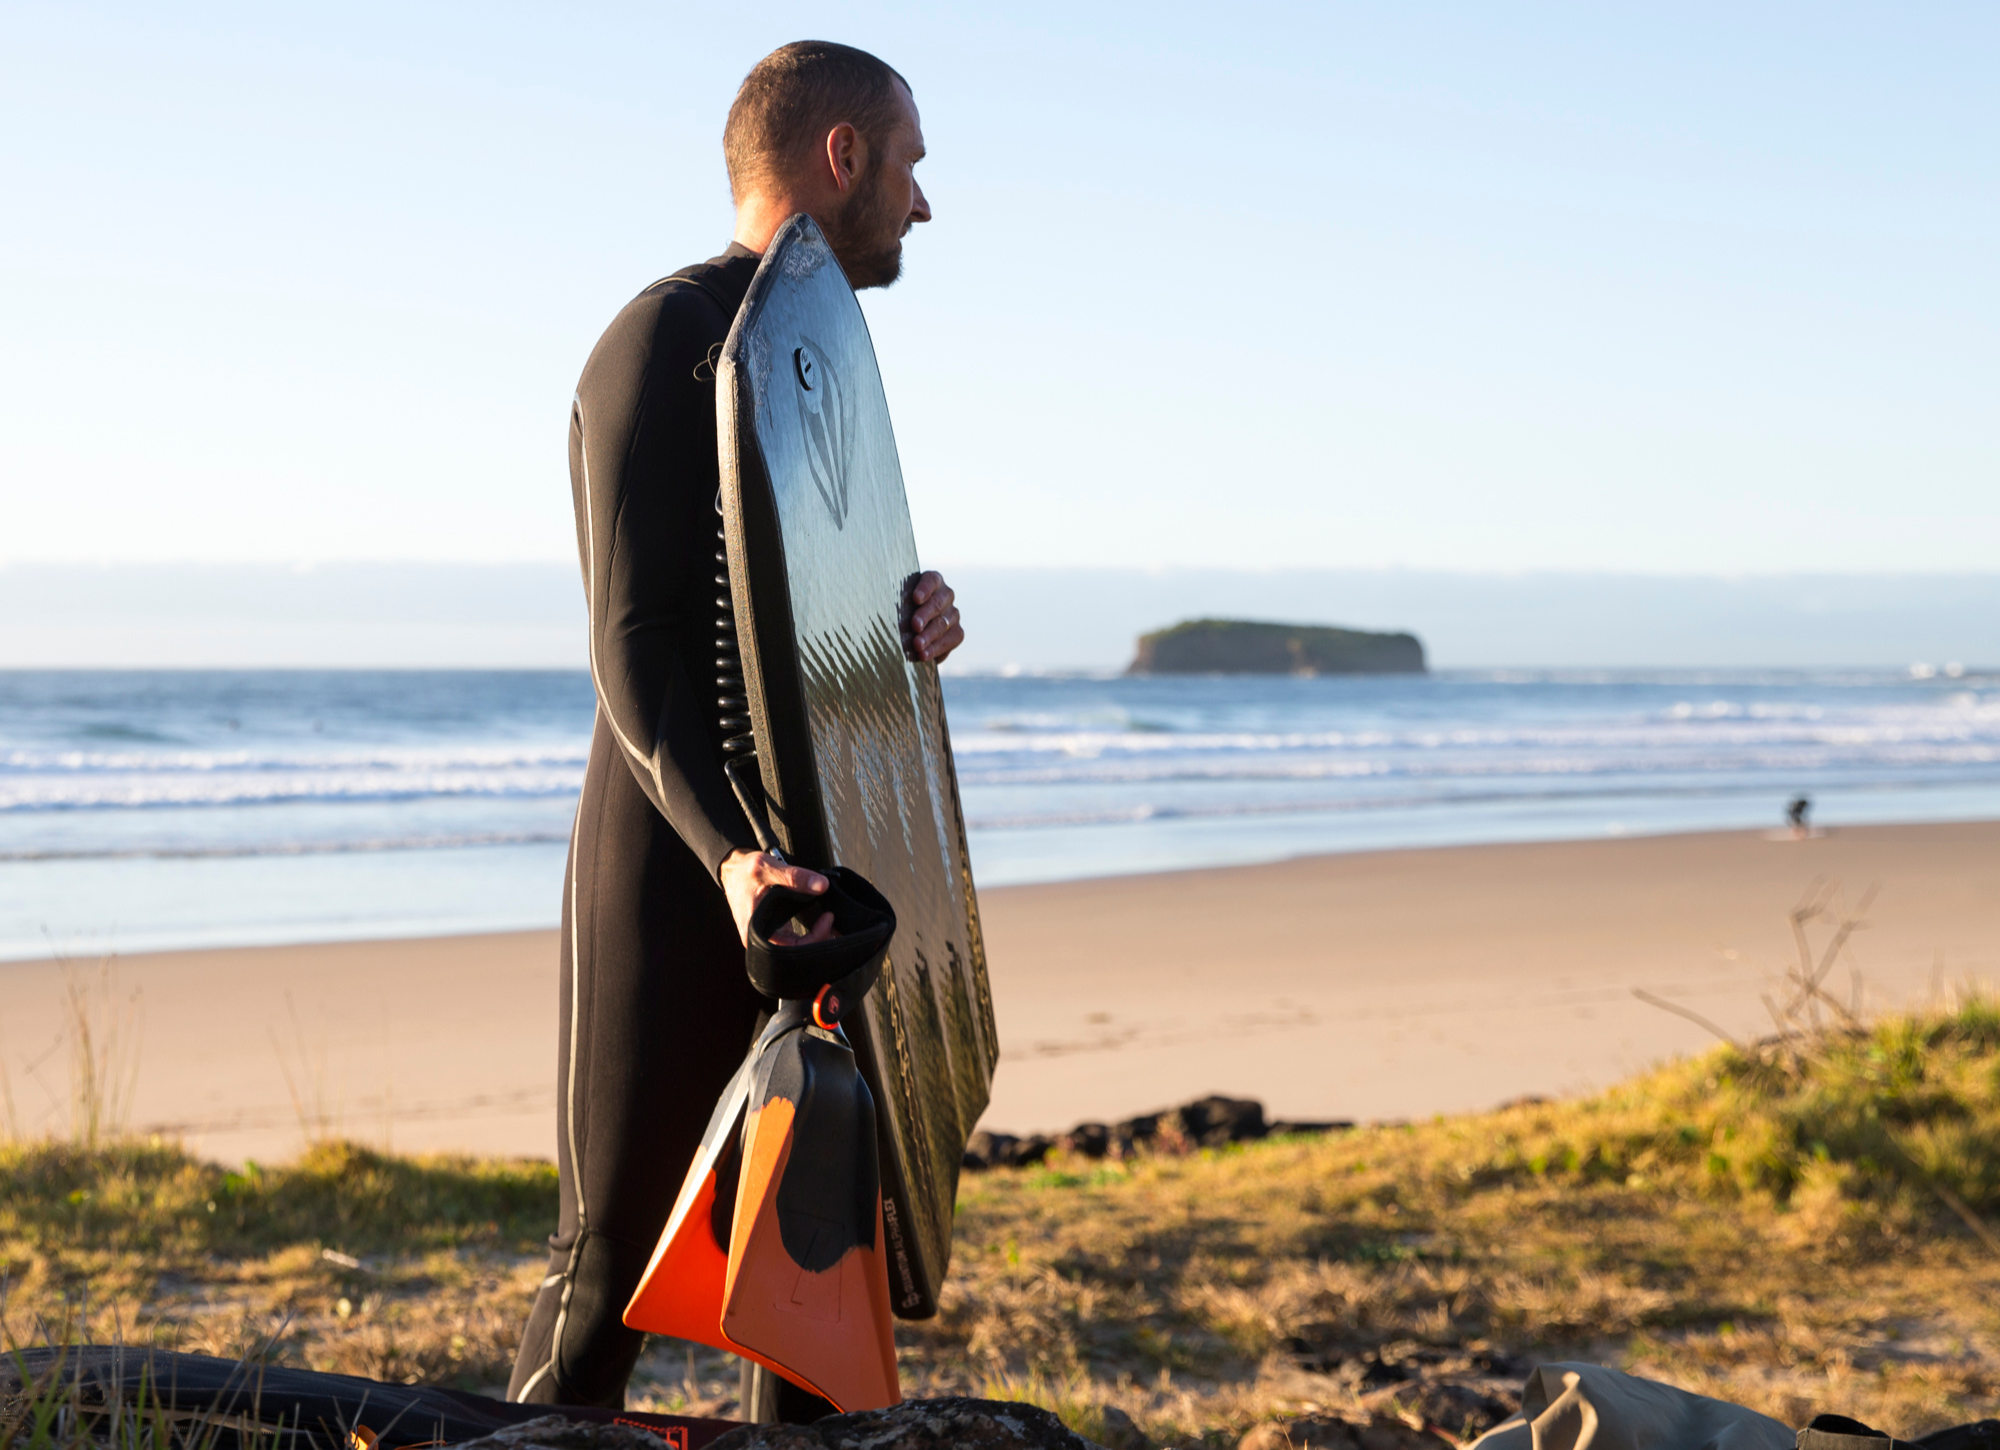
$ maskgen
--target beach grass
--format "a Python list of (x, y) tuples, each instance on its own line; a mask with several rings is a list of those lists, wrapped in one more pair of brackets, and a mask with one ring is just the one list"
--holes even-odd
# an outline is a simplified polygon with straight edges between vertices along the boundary
[(1163, 1435), (1185, 1435), (1287, 1410), (1393, 1408), (1402, 1390), (1355, 1383), (1355, 1371), (1386, 1344), (1522, 1363), (1553, 1356), (1603, 1361), (1757, 1408), (1795, 1425), (1821, 1410), (1837, 1410), (1908, 1432), (1991, 1415), (2000, 1373), (2000, 1249), (1985, 1216), (2000, 1208), (2000, 1013), (1978, 999), (1955, 1010), (1748, 1050), (1732, 1045), (1581, 1100), (1111, 1166), (1068, 1161), (968, 1179), (960, 1209), (959, 1254), (943, 1317), (905, 1336), (915, 1360), (936, 1379), (968, 1385), (1038, 1377), (1043, 1384), (1087, 1383)]
[(402, 1382), (484, 1382), (504, 1377), (540, 1255), (535, 1250), (554, 1218), (555, 1171), (547, 1162), (396, 1157), (344, 1142), (319, 1143), (289, 1165), (232, 1170), (196, 1160), (172, 1143), (125, 1141), (91, 1147), (49, 1142), (0, 1147), (0, 1276), (4, 1276), (6, 1325), (16, 1344), (53, 1337), (136, 1343), (227, 1356), (253, 1356)]
[[(2000, 1375), (2000, 1008), (1975, 997), (1950, 1008), (1715, 1049), (1592, 1097), (1115, 1163), (1058, 1154), (1039, 1167), (967, 1174), (961, 1189), (956, 1259), (938, 1318), (898, 1327), (907, 1391), (1032, 1398), (1091, 1434), (1129, 1417), (1159, 1444), (1231, 1444), (1258, 1421), (1307, 1412), (1419, 1418), (1464, 1436), (1494, 1418), (1496, 1405), (1439, 1388), (1512, 1379), (1544, 1357), (1602, 1361), (1759, 1409), (1793, 1425), (1830, 1409), (1906, 1434), (1994, 1414)], [(289, 1164), (233, 1171), (195, 1160), (170, 1142), (0, 1145), (0, 1262), (14, 1342), (84, 1335), (492, 1391), (504, 1382), (521, 1320), (543, 1272), (556, 1203), (554, 1170), (545, 1162), (393, 1157), (347, 1143), (320, 1143)], [(640, 1363), (635, 1406), (728, 1414), (735, 1385), (730, 1363), (714, 1352), (656, 1340)]]

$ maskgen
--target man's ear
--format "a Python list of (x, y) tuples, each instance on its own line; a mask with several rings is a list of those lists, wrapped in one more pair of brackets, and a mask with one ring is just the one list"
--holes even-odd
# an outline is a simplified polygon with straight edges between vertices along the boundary
[(825, 156), (829, 176), (836, 190), (844, 194), (852, 188), (866, 165), (865, 144), (852, 123), (843, 122), (834, 126), (826, 135)]

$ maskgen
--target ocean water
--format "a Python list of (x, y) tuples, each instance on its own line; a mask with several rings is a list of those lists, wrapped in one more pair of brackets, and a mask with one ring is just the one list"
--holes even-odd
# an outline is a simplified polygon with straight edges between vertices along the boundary
[[(2000, 677), (1920, 678), (1892, 672), (1465, 672), (1418, 677), (1312, 678), (947, 676), (946, 692), (976, 871), (986, 885), (1276, 859), (1311, 852), (1777, 825), (1792, 794), (1810, 795), (1818, 825), (2000, 817)], [(581, 672), (0, 672), (0, 958), (535, 927), (556, 922), (567, 833), (587, 754), (594, 699)]]

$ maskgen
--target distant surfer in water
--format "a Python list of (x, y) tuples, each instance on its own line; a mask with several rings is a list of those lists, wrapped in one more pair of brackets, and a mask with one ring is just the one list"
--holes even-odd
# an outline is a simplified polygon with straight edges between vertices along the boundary
[[(925, 153), (919, 117), (909, 85), (880, 59), (846, 46), (808, 40), (773, 51), (745, 78), (729, 113), (723, 144), (737, 220), (729, 249), (648, 287), (615, 318), (587, 360), (570, 417), (569, 459), (598, 706), (591, 754), (574, 826), (562, 908), (557, 1106), (560, 1215), (549, 1268), (524, 1330), (508, 1392), (513, 1401), (619, 1407), (644, 1337), (621, 1322), (717, 1099), (771, 1005), (751, 988), (744, 971), (745, 928), (758, 899), (774, 884), (819, 893), (826, 879), (762, 852), (722, 770), (715, 651), (718, 461), (714, 362), (774, 232), (800, 211), (817, 220), (855, 289), (890, 286), (901, 273), (903, 236), (932, 213), (912, 170)], [(917, 662), (941, 663), (964, 639), (952, 589), (930, 571), (911, 584), (906, 651)], [(831, 930), (823, 916), (805, 941)]]

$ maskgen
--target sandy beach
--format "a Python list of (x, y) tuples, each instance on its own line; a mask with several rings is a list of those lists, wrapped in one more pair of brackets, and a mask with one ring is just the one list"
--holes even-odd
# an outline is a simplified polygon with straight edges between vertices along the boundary
[[(1130, 1114), (1213, 1091), (1260, 1097), (1277, 1116), (1368, 1120), (1422, 1116), (1592, 1088), (1713, 1040), (1704, 1027), (1634, 998), (1635, 986), (1690, 1008), (1740, 1037), (1769, 1030), (1760, 996), (1793, 950), (1787, 911), (1817, 881), (1838, 881), (1848, 901), (1880, 885), (1855, 949), (1867, 1005), (1887, 1008), (2000, 975), (2000, 822), (1854, 828), (1799, 842), (1745, 832), (1320, 856), (1276, 864), (991, 890), (981, 894), (1004, 1056), (987, 1125), (1023, 1132)], [(110, 999), (131, 1007), (115, 1056), (136, 1084), (127, 1121), (225, 1160), (284, 1158), (313, 1130), (414, 1150), (545, 1155), (552, 1153), (556, 936), (538, 933), (165, 953), (117, 960)], [(0, 964), (7, 991), (0, 1052), (20, 1128), (60, 1131), (70, 1098), (63, 969), (52, 961)]]

